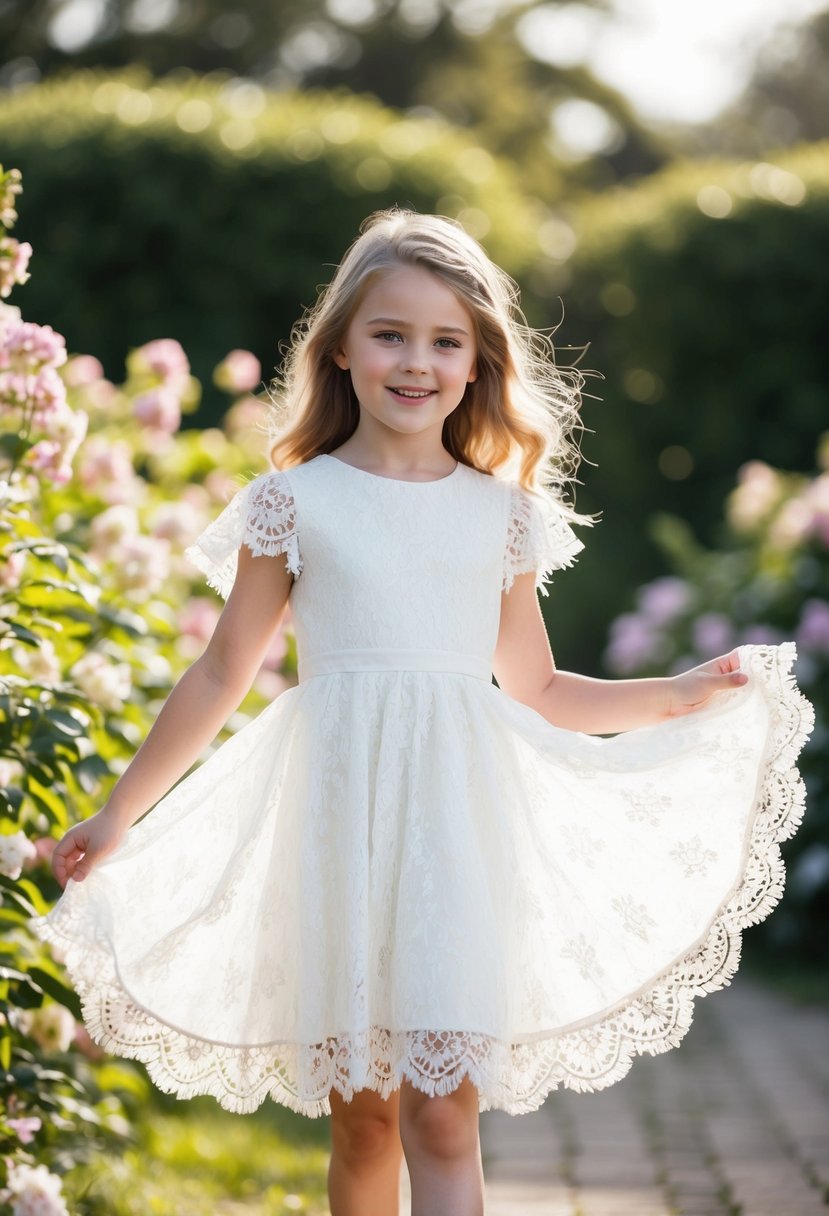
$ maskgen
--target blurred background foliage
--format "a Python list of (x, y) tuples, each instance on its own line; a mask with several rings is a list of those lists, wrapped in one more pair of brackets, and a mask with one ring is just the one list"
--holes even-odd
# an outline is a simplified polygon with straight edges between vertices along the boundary
[[(30, 283), (19, 272), (14, 297), (29, 320), (65, 333), (71, 358), (59, 368), (67, 403), (57, 447), (1, 401), (0, 476), (25, 468), (24, 489), (0, 502), (0, 781), (3, 819), (0, 834), (0, 1058), (5, 1070), (0, 1138), (3, 1167), (46, 1160), (78, 1213), (175, 1212), (200, 1161), (211, 1159), (216, 1187), (186, 1191), (193, 1212), (260, 1195), (264, 1212), (323, 1210), (322, 1129), (265, 1111), (244, 1128), (254, 1155), (241, 1167), (207, 1101), (187, 1104), (190, 1130), (177, 1132), (176, 1104), (152, 1093), (141, 1070), (96, 1056), (60, 966), (26, 931), (25, 919), (57, 897), (47, 858), (64, 825), (98, 807), (174, 680), (209, 637), (219, 607), (182, 559), (183, 549), (241, 479), (265, 468), (264, 389), (294, 323), (370, 211), (395, 203), (457, 216), (519, 282), (530, 322), (554, 330), (560, 360), (588, 371), (579, 508), (602, 515), (579, 564), (557, 578), (543, 606), (560, 665), (598, 674), (649, 674), (677, 668), (743, 641), (798, 641), (798, 674), (818, 713), (805, 765), (810, 795), (807, 823), (785, 850), (792, 877), (780, 911), (746, 938), (747, 959), (819, 961), (829, 915), (829, 681), (829, 482), (826, 315), (829, 286), (829, 10), (765, 45), (743, 95), (710, 123), (651, 124), (581, 63), (566, 67), (545, 52), (544, 28), (566, 4), (459, 0), (241, 0), (230, 9), (216, 0), (0, 0), (0, 160), (24, 170), (26, 192), (19, 237), (36, 246)], [(291, 628), (280, 635), (231, 731), (294, 679)], [(139, 1164), (147, 1152), (164, 1161), (150, 1180)], [(20, 1188), (55, 1184), (18, 1173)]]

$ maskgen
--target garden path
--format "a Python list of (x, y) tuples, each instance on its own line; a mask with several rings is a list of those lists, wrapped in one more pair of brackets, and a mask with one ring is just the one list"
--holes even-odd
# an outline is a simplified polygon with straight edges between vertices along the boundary
[(481, 1116), (488, 1216), (825, 1216), (829, 1209), (829, 1008), (797, 1005), (741, 977), (729, 989), (698, 1002), (694, 1023), (681, 1047), (656, 1058), (639, 1058), (624, 1081), (599, 1094), (554, 1093), (538, 1112), (517, 1119), (494, 1111)]

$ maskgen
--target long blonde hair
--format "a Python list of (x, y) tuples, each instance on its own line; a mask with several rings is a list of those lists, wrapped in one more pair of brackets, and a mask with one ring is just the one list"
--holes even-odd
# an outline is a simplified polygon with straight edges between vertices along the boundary
[(584, 376), (575, 367), (557, 368), (551, 338), (528, 326), (519, 305), (519, 291), (514, 281), (491, 261), (478, 243), (454, 220), (394, 208), (375, 213), (365, 221), (330, 282), (296, 328), (280, 374), (275, 381), (271, 458), (276, 468), (289, 468), (336, 449), (356, 430), (360, 411), (348, 371), (340, 369), (333, 359), (371, 278), (402, 265), (420, 267), (436, 275), (454, 292), (473, 318), (477, 348), (477, 379), (468, 385), (462, 401), (443, 423), (443, 445), (456, 460), (486, 473), (517, 479), (527, 490), (551, 494), (573, 521), (582, 519), (565, 499), (565, 489), (574, 479), (580, 455), (572, 436), (580, 427), (578, 413)]

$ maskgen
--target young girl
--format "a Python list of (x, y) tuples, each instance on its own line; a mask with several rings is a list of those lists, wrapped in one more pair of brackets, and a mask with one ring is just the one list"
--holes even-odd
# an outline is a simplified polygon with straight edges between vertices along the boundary
[[(299, 333), (288, 361), (272, 470), (245, 485), (189, 552), (227, 602), (210, 644), (175, 687), (144, 743), (100, 812), (70, 830), (54, 851), (54, 870), (66, 892), (35, 930), (59, 947), (82, 998), (87, 1029), (106, 1049), (144, 1061), (156, 1085), (181, 1097), (210, 1093), (231, 1111), (251, 1112), (268, 1096), (309, 1116), (332, 1114), (330, 1193), (332, 1216), (393, 1216), (403, 1151), (410, 1171), (415, 1216), (473, 1216), (483, 1210), (478, 1110), (531, 1111), (558, 1085), (597, 1090), (623, 1077), (636, 1053), (658, 1053), (678, 1043), (690, 1024), (693, 998), (727, 984), (737, 964), (741, 929), (767, 915), (783, 890), (778, 842), (798, 824), (803, 794), (793, 763), (809, 731), (809, 708), (791, 681), (792, 645), (748, 647), (669, 679), (602, 681), (555, 669), (535, 591), (583, 547), (569, 526), (580, 519), (565, 501), (579, 384), (556, 369), (547, 343), (523, 325), (512, 284), (455, 222), (394, 210), (371, 217)], [(233, 712), (251, 683), (290, 597), (296, 630), (299, 682), (176, 786)]]

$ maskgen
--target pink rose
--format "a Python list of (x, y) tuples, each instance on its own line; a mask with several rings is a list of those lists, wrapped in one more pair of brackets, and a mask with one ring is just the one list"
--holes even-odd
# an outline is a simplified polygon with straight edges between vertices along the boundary
[(183, 349), (177, 339), (155, 339), (145, 344), (134, 352), (134, 360), (140, 370), (148, 371), (159, 377), (164, 384), (174, 389), (183, 388), (189, 378), (190, 364)]
[(104, 370), (100, 361), (92, 355), (80, 355), (74, 357), (66, 364), (63, 375), (67, 385), (74, 388), (87, 386), (103, 378)]
[(65, 485), (72, 479), (72, 466), (65, 460), (63, 447), (57, 442), (52, 440), (41, 440), (32, 447), (26, 455), (26, 461), (34, 470), (56, 485)]
[(9, 1125), (14, 1131), (22, 1144), (28, 1144), (32, 1142), (34, 1138), (34, 1134), (42, 1127), (42, 1122), (40, 1118), (36, 1116), (29, 1117), (11, 1118), (7, 1120)]
[(235, 394), (251, 391), (261, 383), (261, 364), (252, 352), (241, 349), (233, 349), (214, 370), (214, 382), (218, 387)]
[(149, 428), (171, 434), (178, 430), (181, 422), (181, 411), (179, 399), (170, 388), (163, 385), (138, 395), (133, 402), (133, 410), (136, 417), (141, 423)]
[(26, 373), (35, 373), (46, 367), (58, 367), (67, 361), (65, 339), (49, 326), (42, 326), (32, 322), (13, 321), (3, 331), (0, 343), (0, 368)]
[(13, 238), (0, 238), (0, 297), (4, 298), (8, 296), (15, 285), (22, 285), (30, 279), (27, 269), (32, 252), (32, 246), (26, 242), (22, 243)]

